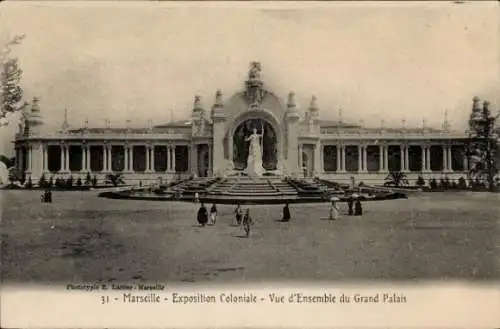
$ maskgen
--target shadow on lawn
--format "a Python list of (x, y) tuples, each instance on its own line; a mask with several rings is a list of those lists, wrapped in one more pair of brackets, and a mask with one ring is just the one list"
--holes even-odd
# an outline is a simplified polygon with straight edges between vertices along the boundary
[(69, 239), (66, 241), (62, 242), (61, 249), (65, 253), (61, 254), (63, 258), (70, 257), (74, 258), (83, 257), (94, 257), (98, 252), (102, 252), (104, 250), (116, 250), (124, 247), (123, 245), (118, 243), (114, 243), (109, 233), (101, 231), (97, 229), (92, 229), (90, 230), (80, 230), (74, 239)]

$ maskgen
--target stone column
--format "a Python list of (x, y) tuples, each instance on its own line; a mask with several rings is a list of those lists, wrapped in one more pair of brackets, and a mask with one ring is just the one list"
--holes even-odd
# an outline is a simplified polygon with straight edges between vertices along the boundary
[(386, 172), (390, 171), (389, 170), (388, 165), (388, 150), (389, 146), (388, 145), (384, 145), (384, 167), (383, 171)]
[(400, 163), (401, 171), (405, 171), (405, 145), (400, 145)]
[(443, 171), (447, 172), (446, 171), (448, 170), (448, 161), (447, 146), (443, 145), (442, 144), (443, 156)]
[(70, 145), (67, 144), (65, 148), (65, 164), (66, 162), (65, 168), (67, 172), (68, 172), (72, 171), (70, 169), (69, 163), (70, 153)]
[(379, 145), (379, 172), (383, 172), (384, 170), (384, 147), (383, 145)]
[(31, 144), (32, 143), (30, 143), (27, 148), (28, 152), (27, 161), (27, 170), (31, 175), (32, 170), (33, 156), (33, 148)]
[(341, 149), (342, 159), (341, 164), (342, 162), (342, 167), (341, 172), (345, 173), (346, 171), (346, 146), (344, 145), (343, 144)]
[(191, 148), (191, 144), (188, 144), (187, 147), (187, 163), (188, 161), (187, 168), (187, 172), (190, 173), (191, 173), (191, 169), (190, 169), (192, 166), (191, 161), (192, 163), (192, 155)]
[(428, 144), (425, 148), (426, 157), (425, 155), (426, 163), (426, 170), (427, 172), (431, 172), (432, 170), (431, 171), (430, 154), (430, 147)]
[(129, 168), (130, 172), (134, 172), (134, 165), (133, 167), (134, 162), (134, 158), (133, 145), (130, 145), (128, 149), (129, 149)]
[(321, 150), (320, 148), (321, 144), (319, 141), (315, 144), (314, 155), (314, 168), (315, 174), (317, 174), (321, 173)]
[(166, 172), (170, 172), (171, 170), (171, 156), (170, 152), (171, 148), (171, 145), (167, 145), (166, 150)]
[(45, 144), (43, 146), (43, 171), (48, 171), (48, 146), (49, 145)]
[(363, 165), (362, 170), (363, 172), (367, 172), (368, 171), (367, 166), (367, 145), (363, 145), (365, 146), (362, 146), (362, 159)]
[(421, 163), (420, 167), (421, 172), (426, 172), (426, 157), (425, 146), (421, 145)]
[(112, 155), (112, 145), (108, 145), (108, 171), (112, 172), (112, 164), (113, 160)]
[(129, 154), (129, 147), (126, 143), (123, 147), (124, 147), (124, 170), (125, 172), (129, 172), (130, 171)]
[(337, 162), (336, 172), (340, 172), (342, 171), (341, 164), (341, 145), (337, 144), (336, 149), (336, 164)]
[(197, 176), (198, 176), (199, 172), (198, 171), (198, 161), (197, 152), (198, 148), (197, 144), (193, 143), (191, 146), (190, 151), (191, 155), (190, 158), (190, 162), (191, 174)]
[(60, 144), (60, 172), (64, 172), (65, 170), (65, 146), (64, 144)]
[(83, 143), (81, 146), (82, 157), (81, 160), (81, 168), (80, 172), (82, 172), (86, 171), (86, 152), (86, 147)]
[(448, 157), (448, 162), (447, 160), (448, 166), (448, 171), (453, 172), (453, 168), (452, 155), (452, 150), (451, 146), (449, 146), (447, 147), (448, 153), (447, 151)]
[(301, 144), (299, 144), (298, 153), (298, 166), (301, 171), (303, 170), (303, 145)]
[(89, 173), (91, 170), (91, 152), (90, 145), (87, 145), (86, 148), (86, 169)]
[(405, 145), (404, 150), (404, 157), (405, 161), (404, 162), (405, 164), (404, 171), (409, 172), (409, 146), (407, 145)]
[(108, 155), (107, 150), (107, 145), (105, 144), (103, 144), (103, 172), (107, 172), (107, 163), (108, 163), (107, 159)]
[(213, 162), (214, 150), (213, 145), (208, 144), (208, 155), (209, 159), (208, 164), (208, 174), (209, 176), (213, 176)]
[(151, 170), (150, 166), (151, 162), (150, 161), (151, 153), (151, 149), (150, 145), (146, 145), (145, 150), (146, 148), (146, 172), (150, 172)]
[(324, 173), (324, 146), (321, 146), (320, 149), (320, 173)]
[(176, 163), (175, 158), (176, 160), (175, 151), (175, 145), (172, 145), (172, 158), (171, 156), (172, 164), (172, 171), (175, 172), (176, 172), (176, 166), (175, 161)]
[(358, 168), (357, 172), (359, 172), (363, 171), (363, 161), (362, 157), (363, 153), (362, 151), (363, 147), (362, 145), (358, 145)]
[(152, 172), (156, 172), (155, 167), (155, 145), (152, 145), (151, 148), (151, 170)]

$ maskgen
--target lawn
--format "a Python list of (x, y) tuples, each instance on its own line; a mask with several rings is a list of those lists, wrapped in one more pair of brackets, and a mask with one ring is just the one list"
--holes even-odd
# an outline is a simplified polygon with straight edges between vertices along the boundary
[(281, 206), (251, 206), (256, 223), (249, 238), (243, 238), (241, 229), (232, 225), (233, 206), (219, 206), (220, 216), (216, 225), (203, 228), (196, 226), (195, 216), (198, 206), (190, 203), (114, 200), (98, 198), (95, 192), (55, 192), (53, 204), (41, 204), (39, 191), (0, 191), (2, 209), (1, 238), (2, 281), (48, 283), (75, 281), (126, 281), (135, 280), (173, 282), (232, 282), (275, 280), (335, 280), (382, 279), (387, 280), (460, 279), (500, 279), (500, 221), (498, 213), (500, 194), (465, 192), (441, 193), (426, 193), (412, 196), (408, 199), (365, 203), (363, 217), (344, 217), (334, 222), (323, 220), (328, 214), (328, 204), (303, 204), (290, 206), (293, 218), (289, 223), (277, 222), (281, 215)]

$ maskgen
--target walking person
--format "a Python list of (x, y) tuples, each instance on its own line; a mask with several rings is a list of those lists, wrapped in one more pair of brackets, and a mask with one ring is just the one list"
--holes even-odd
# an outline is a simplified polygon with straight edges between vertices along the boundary
[(203, 227), (205, 227), (208, 221), (208, 212), (206, 208), (202, 202), (201, 205), (198, 211), (197, 218), (198, 223)]
[(291, 218), (289, 207), (288, 203), (286, 203), (283, 209), (283, 214), (282, 221), (284, 222), (288, 222)]
[(329, 219), (331, 220), (335, 220), (339, 219), (339, 210), (337, 204), (338, 198), (332, 198), (331, 201), (329, 212)]
[(211, 224), (214, 225), (215, 225), (217, 216), (217, 208), (215, 203), (214, 203), (211, 208), (210, 212)]
[(242, 217), (242, 210), (239, 203), (238, 203), (236, 208), (234, 212), (235, 213), (235, 217), (238, 225), (241, 225)]
[(348, 215), (351, 216), (354, 214), (353, 211), (354, 204), (354, 200), (351, 195), (350, 197), (349, 195), (348, 200)]
[(354, 207), (354, 215), (357, 216), (361, 216), (363, 213), (362, 204), (360, 200), (358, 198), (355, 202)]
[(245, 232), (247, 238), (249, 237), (250, 233), (251, 226), (255, 223), (250, 215), (250, 209), (247, 209), (244, 217), (242, 222), (242, 226)]
[(199, 202), (199, 194), (197, 191), (194, 196), (194, 202), (197, 203)]

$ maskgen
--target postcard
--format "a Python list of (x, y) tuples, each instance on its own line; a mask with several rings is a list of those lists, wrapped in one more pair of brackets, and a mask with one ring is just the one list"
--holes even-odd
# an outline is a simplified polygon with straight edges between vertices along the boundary
[(358, 327), (431, 328), (492, 328), (500, 326), (500, 185), (499, 118), (500, 100), (499, 5), (492, 2), (8, 2), (0, 6), (1, 85), (0, 146), (1, 282), (0, 297), (1, 327), (10, 328), (348, 328)]

